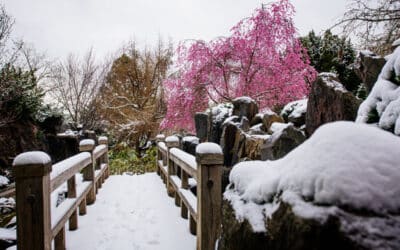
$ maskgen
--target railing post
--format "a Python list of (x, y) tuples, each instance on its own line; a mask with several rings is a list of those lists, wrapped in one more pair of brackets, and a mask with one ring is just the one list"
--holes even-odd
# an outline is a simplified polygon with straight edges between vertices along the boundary
[(99, 146), (100, 145), (105, 145), (107, 150), (105, 155), (103, 157), (103, 163), (107, 164), (107, 169), (105, 171), (105, 178), (107, 179), (109, 176), (109, 163), (108, 146), (108, 138), (104, 136), (100, 136), (98, 139)]
[(16, 213), (18, 221), (17, 226), (17, 246), (19, 250), (50, 250), (52, 241), (50, 208), (50, 173), (52, 169), (51, 160), (49, 156), (45, 153), (36, 151), (23, 153), (19, 155), (14, 159), (13, 166), (13, 170), (16, 181)]
[(95, 143), (94, 140), (90, 139), (85, 139), (81, 141), (79, 146), (80, 152), (88, 152), (92, 155), (91, 156), (92, 163), (83, 170), (83, 177), (84, 181), (90, 181), (92, 182), (90, 191), (88, 193), (86, 200), (87, 204), (92, 204), (95, 202), (96, 198), (96, 194), (95, 173), (95, 162), (93, 152)]
[(170, 149), (173, 148), (179, 148), (179, 138), (176, 136), (169, 136), (165, 139), (167, 150), (167, 164), (168, 168), (167, 181), (167, 191), (168, 195), (172, 197), (174, 196), (174, 192), (173, 187), (171, 183), (171, 179), (170, 176), (172, 175), (176, 175), (176, 171), (175, 170), (173, 161), (170, 158)]
[[(68, 198), (76, 198), (77, 193), (76, 192), (76, 183), (75, 176), (74, 174), (67, 182), (67, 190), (68, 190), (67, 194)], [(76, 230), (78, 227), (78, 215), (76, 210), (75, 210), (69, 219), (69, 230)]]
[(165, 140), (165, 135), (163, 134), (158, 134), (156, 137), (157, 153), (157, 160), (156, 164), (157, 174), (160, 175), (161, 175), (161, 171), (160, 167), (158, 163), (161, 160), (163, 160), (162, 154), (158, 146), (159, 141), (160, 142), (164, 142)]
[(222, 175), (223, 155), (221, 147), (214, 143), (202, 143), (196, 147), (196, 158), (198, 171), (197, 194), (197, 211), (198, 215), (197, 226), (197, 250), (213, 250), (215, 247), (215, 243), (220, 234), (221, 215), (222, 197)]

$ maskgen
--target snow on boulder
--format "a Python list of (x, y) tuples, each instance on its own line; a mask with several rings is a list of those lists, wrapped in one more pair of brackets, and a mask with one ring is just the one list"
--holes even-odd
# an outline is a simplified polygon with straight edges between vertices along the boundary
[(233, 107), (232, 115), (235, 115), (240, 117), (240, 118), (244, 116), (250, 121), (252, 120), (254, 116), (258, 113), (258, 106), (256, 102), (256, 101), (249, 97), (243, 96), (244, 97), (240, 97), (236, 98), (232, 101)]
[(299, 100), (291, 102), (285, 105), (280, 114), (285, 120), (287, 122), (291, 122), (297, 126), (301, 126), (301, 125), (305, 124), (305, 118), (307, 109), (307, 105), (308, 99), (301, 99), (303, 100)]
[(9, 179), (7, 177), (0, 175), (0, 187), (1, 187), (5, 186), (9, 184)]
[(398, 47), (400, 44), (400, 39), (396, 39), (398, 40), (395, 40), (392, 44), (393, 47)]
[(230, 175), (230, 182), (234, 185), (234, 190), (243, 200), (258, 204), (271, 201), (277, 194), (293, 193), (315, 205), (331, 205), (379, 214), (400, 213), (400, 164), (400, 155), (397, 151), (400, 147), (400, 139), (387, 132), (371, 126), (349, 122), (336, 122), (321, 126), (312, 137), (291, 152), (285, 157), (279, 160), (262, 162), (258, 161), (250, 161), (237, 164), (233, 169)]
[(45, 165), (51, 163), (51, 159), (49, 155), (44, 152), (40, 151), (29, 151), (31, 152), (27, 152), (19, 154), (14, 160), (12, 165), (14, 166), (29, 165)]
[(356, 122), (363, 123), (377, 123), (379, 127), (386, 130), (393, 131), (396, 135), (400, 135), (400, 47), (397, 47), (384, 66), (371, 92), (366, 99), (360, 106), (358, 112)]

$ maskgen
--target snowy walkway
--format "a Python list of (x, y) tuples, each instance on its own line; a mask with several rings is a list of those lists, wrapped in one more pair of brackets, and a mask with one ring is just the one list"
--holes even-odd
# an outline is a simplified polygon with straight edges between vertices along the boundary
[(136, 176), (110, 176), (99, 191), (95, 205), (88, 206), (87, 214), (83, 216), (79, 216), (79, 228), (75, 231), (66, 231), (66, 242), (68, 250), (112, 250), (116, 249), (121, 250), (140, 250), (144, 249), (161, 250), (191, 250), (196, 248), (196, 238), (189, 231), (188, 221), (180, 218), (180, 209), (174, 205), (174, 200), (169, 197), (166, 193), (166, 189), (159, 176), (154, 173)]

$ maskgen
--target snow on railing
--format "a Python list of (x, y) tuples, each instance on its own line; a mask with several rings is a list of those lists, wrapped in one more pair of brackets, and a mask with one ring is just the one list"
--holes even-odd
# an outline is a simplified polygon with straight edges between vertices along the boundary
[[(45, 152), (28, 152), (18, 155), (13, 162), (13, 166), (16, 182), (16, 199), (17, 207), (16, 212), (18, 221), (17, 226), (17, 248), (22, 250), (27, 249), (52, 249), (52, 240), (54, 240), (54, 250), (65, 249), (65, 224), (69, 220), (69, 230), (76, 230), (78, 227), (78, 207), (80, 216), (86, 214), (86, 206), (95, 202), (97, 190), (109, 175), (108, 158), (108, 141), (106, 137), (99, 137), (99, 146), (95, 147), (95, 141), (88, 139), (80, 141), (80, 149), (81, 153), (75, 155), (53, 165), (51, 163), (50, 158)], [(67, 197), (60, 205), (51, 204), (50, 194), (59, 190), (61, 185), (67, 185)], [(77, 184), (76, 178), (82, 171), (83, 181)]]
[[(214, 143), (203, 143), (196, 147), (196, 156), (191, 155), (180, 149), (180, 142), (178, 137), (174, 136), (165, 138), (164, 134), (156, 137), (158, 147), (157, 162), (157, 172), (166, 183), (168, 195), (175, 198), (175, 204), (181, 207), (181, 216), (186, 219), (189, 219), (189, 228), (191, 233), (197, 236), (197, 249), (202, 250), (213, 250), (219, 236), (221, 220), (222, 192), (222, 182), (221, 184), (222, 173), (223, 155), (220, 146)], [(192, 192), (189, 188), (193, 182), (196, 182), (196, 192)], [(190, 179), (191, 176), (194, 180)]]

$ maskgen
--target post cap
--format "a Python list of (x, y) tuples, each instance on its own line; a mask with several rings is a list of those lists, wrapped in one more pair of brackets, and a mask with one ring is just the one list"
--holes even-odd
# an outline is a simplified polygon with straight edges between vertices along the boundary
[(98, 143), (101, 144), (109, 145), (108, 144), (108, 138), (105, 136), (100, 136), (98, 139)]
[(196, 160), (199, 164), (204, 165), (219, 165), (223, 164), (223, 155), (221, 147), (218, 144), (214, 143), (206, 142), (199, 144), (196, 148)]
[(93, 150), (95, 145), (95, 141), (92, 139), (83, 139), (85, 140), (81, 140), (79, 144), (79, 149), (81, 152), (86, 151), (91, 151)]
[(165, 141), (165, 135), (163, 134), (158, 134), (155, 139), (156, 139), (156, 142), (161, 142)]
[(167, 147), (170, 148), (175, 147), (179, 147), (179, 138), (176, 136), (168, 136), (167, 138), (166, 136), (165, 142)]
[(13, 169), (15, 177), (43, 176), (49, 173), (52, 169), (51, 160), (50, 156), (46, 153), (41, 151), (31, 151), (19, 154), (14, 160), (12, 166), (13, 164)]

